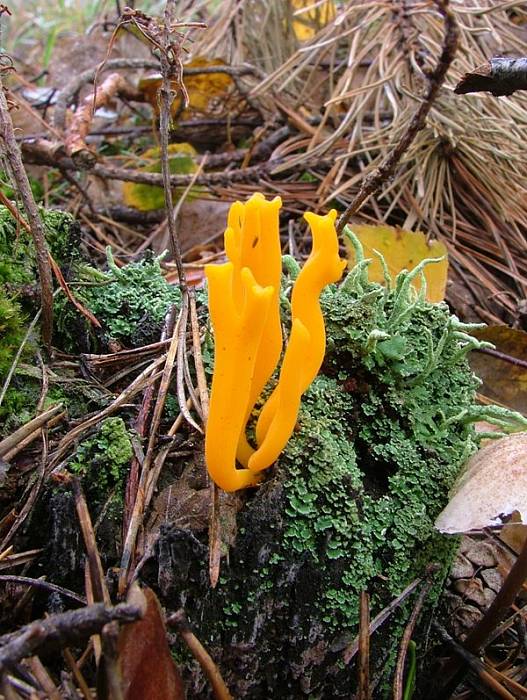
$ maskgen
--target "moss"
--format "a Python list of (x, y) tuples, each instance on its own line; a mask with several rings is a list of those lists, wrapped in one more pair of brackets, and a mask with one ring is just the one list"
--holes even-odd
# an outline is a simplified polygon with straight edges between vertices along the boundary
[(6, 294), (0, 286), (0, 386), (6, 377), (25, 334), (25, 318), (20, 307), (15, 300)]
[(89, 345), (106, 344), (111, 340), (117, 341), (125, 346), (134, 347), (158, 340), (162, 325), (166, 314), (171, 305), (180, 303), (181, 295), (179, 289), (167, 282), (163, 276), (160, 265), (160, 259), (147, 254), (143, 260), (117, 268), (108, 249), (108, 271), (103, 273), (85, 265), (80, 271), (74, 288), (77, 298), (93, 312), (102, 325), (102, 329), (96, 337), (85, 321), (64, 297), (60, 298), (57, 303), (59, 310), (57, 322), (59, 331), (66, 349), (74, 352), (87, 347), (80, 347), (82, 338)]
[[(7, 285), (16, 289), (22, 285), (34, 285), (38, 277), (35, 250), (31, 234), (18, 225), (6, 207), (0, 205), (0, 284)], [(49, 249), (55, 260), (65, 272), (80, 258), (79, 246), (80, 238), (80, 228), (71, 215), (65, 212), (39, 208)]]
[(130, 437), (123, 419), (119, 417), (110, 417), (103, 421), (95, 435), (85, 440), (79, 445), (73, 458), (69, 464), (69, 469), (80, 476), (84, 486), (90, 497), (89, 502), (101, 505), (114, 490), (118, 499), (122, 501), (122, 493), (127, 467), (132, 459), (133, 453)]
[[(35, 250), (30, 233), (19, 226), (6, 207), (0, 205), (0, 386), (5, 379), (26, 332), (28, 314), (35, 314), (37, 306), (35, 302), (38, 276)], [(40, 211), (49, 248), (54, 258), (61, 267), (66, 277), (79, 259), (79, 228), (70, 214), (41, 208)], [(40, 387), (37, 382), (15, 375), (0, 408), (2, 423), (0, 433), (5, 434), (32, 417), (40, 394)], [(35, 349), (35, 342), (30, 338), (23, 351), (21, 360), (26, 359)]]

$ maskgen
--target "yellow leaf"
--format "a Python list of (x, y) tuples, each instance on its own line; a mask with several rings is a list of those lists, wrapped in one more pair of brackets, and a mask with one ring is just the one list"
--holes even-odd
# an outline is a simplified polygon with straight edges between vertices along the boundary
[[(435, 303), (444, 300), (447, 279), (448, 265), (446, 248), (443, 243), (435, 240), (427, 242), (425, 235), (421, 232), (413, 232), (385, 225), (353, 225), (349, 226), (363, 245), (365, 258), (371, 258), (372, 262), (368, 269), (369, 279), (373, 282), (384, 283), (384, 275), (381, 261), (374, 251), (382, 254), (387, 265), (390, 276), (394, 279), (401, 270), (406, 269), (411, 270), (424, 259), (444, 257), (443, 261), (424, 267), (424, 274), (427, 285), (426, 300)], [(351, 245), (347, 243), (350, 266), (355, 262), (354, 251)], [(412, 283), (418, 291), (421, 286), (421, 280), (419, 275)]]
[[(171, 109), (172, 115), (185, 119), (196, 113), (218, 116), (226, 110), (229, 96), (234, 86), (234, 82), (231, 76), (225, 73), (204, 73), (193, 75), (185, 75), (185, 68), (204, 68), (224, 66), (227, 64), (221, 59), (207, 59), (203, 57), (197, 57), (184, 66), (183, 81), (189, 96), (189, 107), (181, 113), (182, 95), (177, 83), (173, 82), (172, 86), (176, 94)], [(138, 88), (144, 93), (146, 98), (152, 105), (157, 114), (159, 110), (157, 93), (161, 84), (161, 77), (158, 73), (143, 78), (139, 81)]]
[[(142, 211), (149, 211), (164, 207), (165, 201), (162, 187), (140, 183), (126, 182), (123, 186), (123, 198), (126, 205)], [(169, 157), (169, 165), (171, 174), (189, 174), (195, 172), (198, 166), (193, 158), (198, 154), (190, 143), (175, 143), (168, 146)], [(142, 153), (141, 160), (145, 164), (138, 168), (136, 162), (127, 164), (134, 167), (143, 172), (160, 173), (161, 169), (160, 150), (157, 146)], [(180, 192), (179, 188), (174, 188), (173, 195), (176, 199)]]
[(314, 0), (291, 0), (293, 11), (301, 10), (304, 8), (310, 8), (296, 16), (292, 23), (292, 27), (295, 35), (299, 41), (305, 41), (311, 39), (324, 26), (334, 19), (336, 14), (335, 3), (331, 0), (315, 4)]

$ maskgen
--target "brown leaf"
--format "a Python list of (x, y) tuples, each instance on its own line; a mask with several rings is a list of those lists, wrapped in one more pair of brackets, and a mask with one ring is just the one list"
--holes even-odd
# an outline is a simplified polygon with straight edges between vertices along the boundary
[(509, 520), (516, 511), (519, 515), (522, 523), (527, 524), (527, 432), (512, 434), (488, 444), (472, 456), (454, 488), (450, 501), (437, 518), (435, 526), (439, 531), (450, 534), (467, 532), (497, 525)]
[(527, 367), (520, 364), (514, 364), (514, 359), (527, 364), (527, 333), (504, 326), (488, 326), (471, 333), (479, 339), (493, 343), (497, 351), (511, 357), (513, 361), (509, 361), (493, 355), (481, 352), (471, 352), (469, 360), (471, 368), (482, 380), (483, 384), (479, 392), (488, 399), (527, 415)]
[(147, 605), (144, 617), (138, 621), (123, 627), (119, 637), (119, 662), (121, 671), (124, 700), (184, 700), (185, 696), (183, 682), (171, 656), (161, 607), (155, 593), (149, 588), (144, 588), (143, 592)]

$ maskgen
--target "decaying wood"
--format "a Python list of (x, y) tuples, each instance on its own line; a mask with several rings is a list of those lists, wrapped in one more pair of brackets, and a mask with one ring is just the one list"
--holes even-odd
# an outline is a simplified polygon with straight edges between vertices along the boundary
[(456, 94), (467, 94), (477, 92), (489, 92), (495, 96), (508, 96), (519, 90), (527, 90), (527, 57), (514, 58), (502, 57), (494, 57), (484, 64), (479, 66), (472, 71), (464, 74), (455, 88)]
[(115, 620), (121, 623), (128, 623), (140, 619), (144, 611), (138, 604), (121, 603), (113, 607), (108, 607), (101, 603), (62, 613), (53, 614), (44, 619), (35, 621), (23, 627), (18, 631), (0, 637), (0, 672), (24, 658), (45, 652), (50, 653), (55, 652), (66, 646), (75, 646), (82, 643), (92, 635), (99, 633), (106, 624)]
[(102, 85), (98, 87), (94, 102), (94, 95), (88, 95), (83, 101), (82, 105), (77, 108), (65, 136), (65, 146), (66, 152), (72, 159), (74, 164), (81, 169), (89, 169), (96, 163), (96, 155), (88, 146), (86, 141), (94, 115), (95, 110), (109, 104), (116, 96), (131, 100), (142, 100), (142, 94), (132, 87), (124, 77), (118, 73), (112, 73), (105, 80)]

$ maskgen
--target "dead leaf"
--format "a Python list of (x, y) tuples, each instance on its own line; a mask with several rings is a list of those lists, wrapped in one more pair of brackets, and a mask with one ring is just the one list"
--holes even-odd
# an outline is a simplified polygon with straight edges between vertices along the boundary
[(522, 550), (527, 538), (527, 527), (521, 523), (521, 518), (518, 513), (513, 513), (511, 517), (511, 522), (502, 528), (499, 534), (500, 539), (519, 555)]
[(141, 590), (145, 597), (147, 605), (144, 617), (140, 620), (123, 627), (119, 636), (119, 663), (121, 672), (124, 700), (184, 700), (185, 696), (183, 682), (170, 653), (161, 607), (155, 593), (149, 588), (145, 588)]
[[(376, 225), (354, 224), (349, 227), (363, 244), (365, 257), (373, 259), (367, 271), (371, 282), (384, 283), (384, 277), (383, 268), (379, 257), (374, 251), (382, 254), (387, 265), (391, 278), (395, 279), (398, 273), (404, 269), (411, 270), (424, 259), (444, 257), (441, 262), (427, 265), (424, 270), (427, 287), (426, 299), (433, 303), (443, 301), (445, 294), (448, 270), (447, 251), (443, 243), (435, 240), (427, 241), (425, 235), (419, 231), (414, 232), (386, 225)], [(348, 257), (351, 267), (355, 262), (355, 251), (347, 240)], [(413, 283), (418, 291), (421, 286), (421, 279), (419, 275)]]
[[(123, 186), (123, 193), (124, 203), (141, 211), (149, 211), (165, 207), (164, 191), (162, 187), (140, 183), (126, 182)], [(172, 143), (168, 147), (170, 174), (179, 175), (190, 174), (196, 172), (198, 166), (195, 160), (197, 153), (191, 143)], [(161, 167), (160, 148), (154, 147), (146, 151), (140, 156), (144, 165), (136, 169), (141, 172), (154, 173), (161, 173)], [(199, 188), (192, 188), (188, 196), (195, 196), (199, 192)], [(174, 187), (173, 194), (175, 199), (182, 190)], [(136, 167), (136, 163), (128, 163), (131, 167)]]
[(517, 511), (522, 523), (527, 524), (527, 432), (512, 434), (486, 445), (471, 457), (453, 490), (450, 501), (437, 518), (435, 526), (439, 531), (451, 534), (462, 533), (498, 525), (508, 520)]
[[(484, 383), (478, 392), (494, 403), (497, 403), (527, 415), (527, 367), (523, 367), (487, 353), (477, 352), (471, 352), (469, 359), (471, 368)], [(476, 338), (493, 343), (497, 351), (527, 363), (527, 332), (510, 328), (506, 326), (487, 326), (472, 333)]]
[[(234, 82), (231, 76), (226, 73), (204, 73), (193, 75), (185, 75), (185, 68), (212, 68), (228, 65), (221, 59), (209, 59), (202, 57), (196, 57), (190, 62), (184, 65), (183, 81), (189, 96), (189, 107), (181, 112), (181, 92), (175, 82), (172, 87), (177, 93), (171, 107), (172, 116), (188, 119), (197, 114), (220, 117), (227, 109), (230, 95), (234, 87)], [(152, 106), (157, 114), (159, 113), (158, 91), (162, 81), (160, 74), (154, 74), (140, 79), (138, 86)]]

